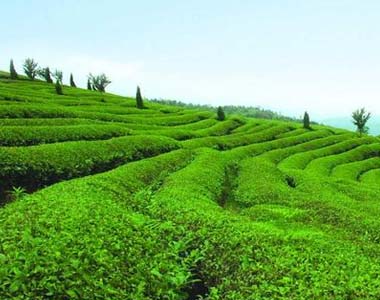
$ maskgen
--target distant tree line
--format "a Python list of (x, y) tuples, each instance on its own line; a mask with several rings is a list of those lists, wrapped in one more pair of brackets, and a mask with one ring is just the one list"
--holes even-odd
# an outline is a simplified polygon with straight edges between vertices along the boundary
[[(225, 114), (229, 115), (233, 114), (237, 114), (242, 115), (248, 117), (279, 120), (289, 121), (293, 121), (301, 123), (303, 119), (299, 119), (285, 116), (267, 109), (259, 108), (261, 107), (239, 106), (228, 105), (226, 106), (220, 106)], [(207, 110), (212, 111), (219, 110), (211, 105), (206, 105), (190, 104), (175, 100), (157, 99), (151, 99), (149, 100), (158, 103), (177, 106), (182, 107)], [(310, 121), (310, 124), (316, 124), (318, 123)]]

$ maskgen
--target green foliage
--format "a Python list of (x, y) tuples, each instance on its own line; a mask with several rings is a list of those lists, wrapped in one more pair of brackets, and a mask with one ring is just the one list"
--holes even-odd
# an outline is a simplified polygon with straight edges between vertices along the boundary
[(357, 125), (357, 131), (361, 137), (364, 133), (368, 133), (368, 128), (366, 125), (367, 121), (370, 119), (371, 115), (371, 113), (370, 112), (366, 112), (364, 108), (362, 108), (357, 110), (352, 113), (353, 123), (356, 127)]
[(304, 113), (303, 122), (303, 127), (306, 129), (311, 129), (310, 124), (310, 118), (308, 113), (306, 112)]
[(58, 95), (63, 95), (62, 85), (61, 84), (59, 80), (57, 80), (55, 84), (55, 90)]
[(27, 58), (24, 62), (23, 67), (25, 73), (29, 79), (34, 80), (38, 74), (38, 66), (37, 62), (36, 62), (32, 59), (31, 58)]
[(136, 107), (139, 109), (143, 109), (144, 107), (143, 100), (141, 94), (140, 88), (138, 85), (136, 93)]
[(312, 161), (307, 165), (306, 169), (310, 172), (318, 173), (320, 175), (330, 175), (333, 169), (339, 165), (352, 162), (361, 160), (377, 156), (379, 156), (380, 150), (380, 144), (378, 143), (368, 145), (364, 144), (353, 149), (336, 155), (323, 157), (318, 158)]
[(63, 82), (63, 72), (59, 70), (56, 69), (52, 74), (56, 81), (57, 82), (59, 82), (62, 86)]
[(70, 77), (70, 86), (76, 88), (76, 85), (73, 78), (73, 74), (71, 72)]
[[(131, 130), (124, 126), (110, 124), (110, 125), (91, 124), (83, 125), (72, 125), (73, 121), (72, 121), (64, 126), (53, 126), (38, 126), (40, 125), (31, 126), (31, 122), (27, 122), (28, 126), (2, 126), (2, 130), (0, 132), (0, 146), (27, 146), (40, 144), (61, 142), (65, 141), (88, 140), (101, 140), (131, 134)], [(56, 119), (52, 120), (56, 122)]]
[(15, 69), (13, 59), (11, 59), (10, 62), (10, 78), (14, 80), (18, 79), (18, 75)]
[[(232, 112), (255, 113), (251, 108), (223, 107), (229, 117), (223, 121), (215, 119), (215, 108), (189, 109), (185, 106), (171, 106), (145, 100), (144, 109), (136, 108), (136, 99), (66, 87), (64, 97), (59, 96), (45, 81), (11, 80), (8, 73), (0, 72), (0, 201), (3, 206), (0, 210), (0, 299), (206, 299), (210, 300), (275, 299), (380, 299), (380, 249), (379, 216), (380, 144), (378, 138), (368, 136), (358, 139), (353, 132), (315, 125), (311, 131), (298, 122), (288, 122), (232, 116)], [(277, 116), (259, 111), (269, 118)]]
[(87, 90), (93, 90), (93, 89), (90, 78), (88, 78), (87, 83)]
[(27, 195), (25, 189), (21, 187), (12, 187), (12, 191), (11, 189), (10, 194), (12, 200), (15, 201), (19, 200), (23, 198)]
[(222, 121), (226, 120), (225, 119), (225, 114), (222, 107), (220, 105), (217, 109), (217, 120)]
[[(192, 155), (186, 151), (176, 151), (159, 157), (126, 165), (110, 172), (69, 183), (63, 183), (42, 191), (20, 202), (13, 203), (0, 212), (0, 219), (8, 218), (8, 225), (1, 223), (0, 227), (2, 247), (0, 250), (2, 282), (0, 289), (1, 298), (14, 298), (20, 295), (32, 299), (49, 298), (112, 299), (142, 299), (153, 298), (162, 299), (170, 295), (170, 299), (182, 299), (187, 297), (182, 290), (190, 280), (191, 262), (199, 257), (196, 250), (187, 253), (189, 240), (182, 227), (176, 227), (170, 222), (162, 222), (153, 217), (145, 216), (134, 212), (123, 205), (134, 201), (133, 194), (142, 191), (164, 172), (173, 171), (188, 162)], [(41, 253), (29, 251), (30, 247), (41, 249)], [(22, 255), (25, 263), (20, 261)], [(119, 199), (122, 194), (123, 200)]]
[(250, 133), (240, 133), (232, 134), (224, 136), (211, 136), (196, 138), (183, 142), (183, 147), (193, 149), (203, 147), (210, 147), (221, 150), (226, 150), (240, 146), (257, 143), (261, 143), (275, 138), (279, 134), (292, 130), (294, 128), (290, 125), (279, 125), (277, 126), (272, 126), (268, 128), (258, 131)]
[(100, 92), (105, 92), (105, 89), (111, 82), (103, 72), (102, 74), (98, 75), (93, 75), (91, 74), (90, 73), (88, 78), (93, 90), (96, 90)]
[(47, 83), (53, 83), (53, 81), (51, 77), (51, 73), (49, 67), (44, 68), (40, 69), (38, 71), (38, 76), (39, 76), (44, 79)]
[[(179, 148), (179, 145), (173, 140), (165, 137), (147, 136), (138, 136), (134, 137), (121, 137), (103, 141), (84, 141), (49, 144), (27, 147), (4, 147), (0, 148), (0, 179), (2, 183), (1, 189), (5, 190), (11, 186), (20, 186), (29, 190), (33, 190), (47, 184), (51, 184), (55, 182), (63, 180), (105, 171), (127, 162), (152, 156)], [(17, 168), (13, 167), (17, 164)]]

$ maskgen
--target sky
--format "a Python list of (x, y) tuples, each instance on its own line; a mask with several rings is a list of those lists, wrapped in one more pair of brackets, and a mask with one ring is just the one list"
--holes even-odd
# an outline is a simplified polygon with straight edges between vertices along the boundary
[(145, 98), (172, 99), (199, 104), (261, 106), (289, 116), (299, 117), (307, 110), (314, 121), (328, 118), (350, 116), (352, 111), (360, 107), (365, 107), (375, 115), (380, 115), (380, 0), (233, 0), (152, 1), (52, 0), (13, 0), (1, 2), (0, 35), (0, 69), (9, 70), (9, 60), (13, 57), (17, 70), (21, 73), (23, 59), (33, 57), (40, 65), (63, 71), (67, 83), (71, 71), (77, 84), (85, 88), (88, 73), (98, 74), (103, 72), (113, 81), (107, 90), (118, 94), (133, 96), (139, 84)]

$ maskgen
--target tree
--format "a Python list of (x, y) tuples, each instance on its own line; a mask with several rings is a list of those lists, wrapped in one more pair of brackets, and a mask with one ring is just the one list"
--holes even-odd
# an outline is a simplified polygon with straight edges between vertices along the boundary
[(143, 109), (144, 107), (143, 100), (141, 94), (140, 88), (141, 87), (137, 86), (136, 97), (136, 107), (139, 109)]
[(306, 129), (311, 129), (310, 122), (310, 118), (308, 113), (306, 112), (304, 113), (303, 122), (303, 127)]
[(47, 83), (53, 83), (53, 80), (51, 78), (51, 73), (49, 67), (47, 67), (45, 68), (39, 69), (38, 72), (38, 76), (42, 77), (41, 78), (45, 79)]
[(95, 90), (102, 92), (105, 92), (105, 89), (111, 82), (104, 73), (95, 76), (90, 73), (89, 75), (89, 79), (92, 85), (92, 89)]
[(88, 90), (92, 90), (92, 87), (90, 79), (88, 78), (87, 84), (87, 88)]
[(33, 59), (29, 58), (27, 58), (24, 62), (23, 66), (25, 74), (26, 74), (29, 79), (34, 80), (35, 78), (38, 74), (38, 65)]
[(59, 80), (56, 80), (55, 87), (56, 93), (59, 95), (63, 95), (62, 86)]
[(18, 75), (16, 71), (14, 66), (13, 59), (11, 59), (10, 62), (10, 78), (15, 80), (18, 79)]
[(367, 121), (370, 119), (371, 115), (371, 113), (370, 112), (366, 112), (364, 108), (360, 108), (362, 109), (358, 109), (352, 113), (352, 115), (353, 121), (352, 119), (353, 124), (357, 126), (357, 131), (359, 134), (360, 137), (361, 135), (362, 137), (363, 133), (368, 133), (368, 128), (366, 125)]
[(72, 73), (70, 75), (70, 86), (72, 87), (76, 87), (76, 85), (74, 81)]
[(59, 70), (56, 69), (52, 75), (53, 75), (53, 77), (57, 80), (55, 81), (59, 81), (59, 82), (62, 86), (63, 80), (63, 72)]
[(225, 120), (225, 114), (222, 107), (220, 105), (217, 110), (217, 120), (221, 121)]

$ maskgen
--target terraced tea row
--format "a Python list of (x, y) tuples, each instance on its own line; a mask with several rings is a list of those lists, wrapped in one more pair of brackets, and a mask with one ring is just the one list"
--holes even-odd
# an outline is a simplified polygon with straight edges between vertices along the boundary
[(179, 144), (175, 141), (166, 137), (152, 136), (138, 136), (134, 137), (121, 137), (103, 141), (73, 142), (58, 143), (26, 147), (4, 147), (0, 148), (0, 181), (2, 182), (1, 189), (2, 194), (13, 186), (16, 187), (22, 187), (28, 190), (32, 190), (63, 180), (87, 175), (106, 171), (130, 161), (136, 160), (166, 152), (179, 148)]
[(182, 299), (236, 300), (249, 299), (379, 299), (380, 232), (379, 227), (380, 140), (374, 137), (359, 138), (355, 133), (318, 125), (306, 130), (297, 123), (229, 116), (225, 121), (218, 121), (215, 113), (145, 102), (146, 109), (135, 109), (135, 99), (66, 87), (64, 96), (56, 95), (52, 86), (42, 82), (14, 81), (0, 78), (0, 170), (1, 192), (3, 200), (9, 189), (22, 187), (33, 193), (28, 195), (16, 188), (9, 197), (18, 199), (0, 208), (0, 299)]
[(39, 144), (81, 140), (102, 140), (131, 134), (131, 130), (125, 127), (113, 125), (78, 125), (76, 126), (60, 126), (56, 127), (40, 126), (27, 127), (21, 126), (2, 126), (0, 133), (0, 146), (26, 146)]

